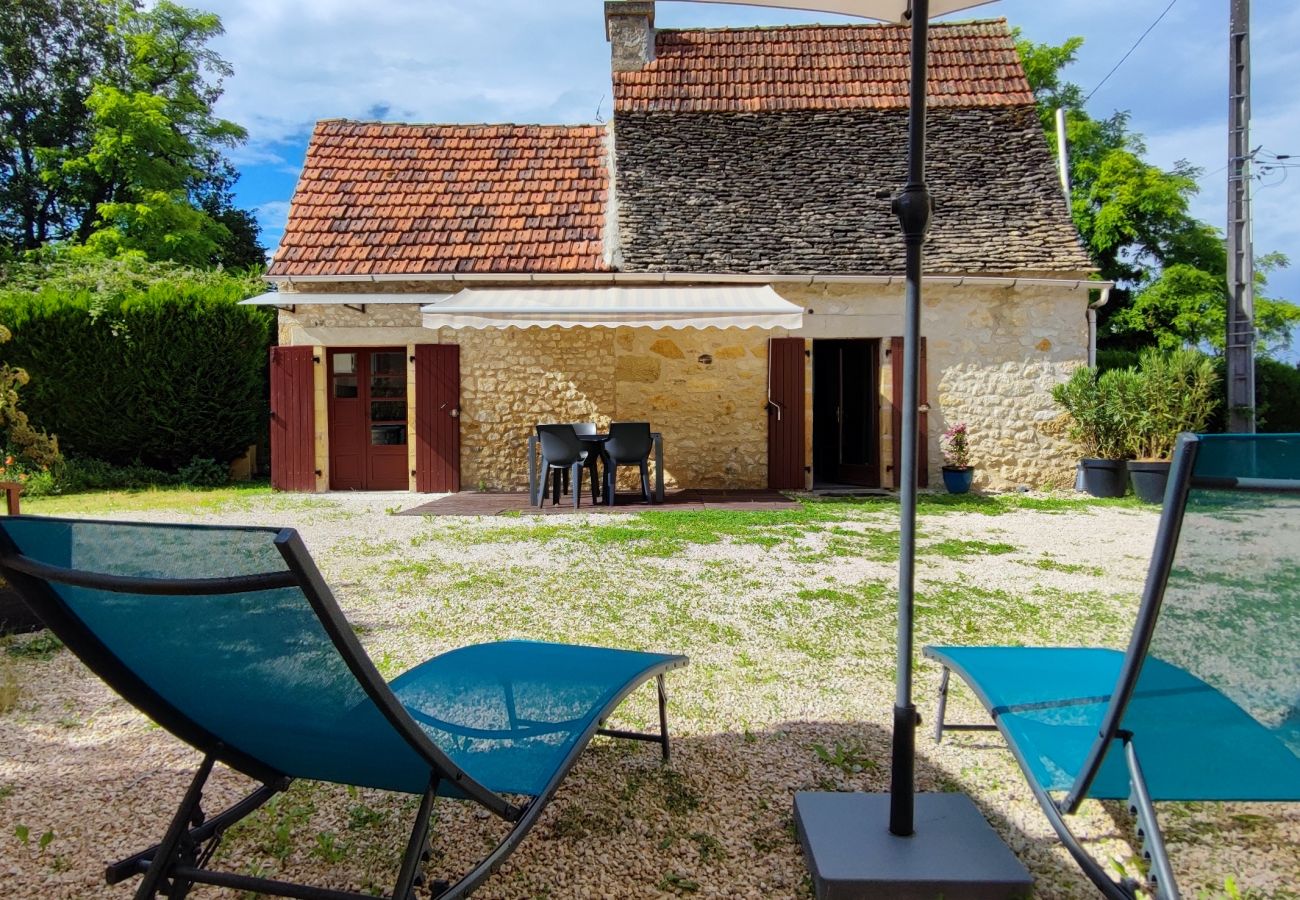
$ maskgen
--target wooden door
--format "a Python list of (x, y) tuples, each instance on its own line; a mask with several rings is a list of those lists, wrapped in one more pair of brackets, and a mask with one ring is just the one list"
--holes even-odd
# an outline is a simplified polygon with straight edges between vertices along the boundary
[(422, 492), (456, 492), (460, 490), (459, 453), (459, 420), (460, 412), (459, 347), (455, 345), (416, 345), (415, 350), (416, 458), (416, 490)]
[[(890, 342), (890, 353), (892, 380), (892, 405), (893, 409), (892, 424), (892, 470), (895, 489), (901, 487), (899, 474), (902, 460), (902, 441), (903, 337), (891, 337)], [(918, 405), (920, 410), (918, 417), (917, 453), (917, 487), (928, 487), (928, 436), (927, 353), (925, 337), (920, 337), (919, 353)]]
[(768, 463), (768, 487), (774, 489), (788, 489), (801, 490), (805, 488), (804, 452), (805, 448), (805, 343), (803, 338), (774, 338), (769, 340)]
[(332, 349), (328, 352), (330, 463), (330, 488), (336, 490), (405, 490), (409, 486), (408, 459), (406, 353), (402, 347), (372, 349)]
[(272, 347), (270, 353), (271, 410), (270, 432), (272, 485), (276, 490), (312, 492), (316, 489), (314, 455), (314, 359), (312, 346)]

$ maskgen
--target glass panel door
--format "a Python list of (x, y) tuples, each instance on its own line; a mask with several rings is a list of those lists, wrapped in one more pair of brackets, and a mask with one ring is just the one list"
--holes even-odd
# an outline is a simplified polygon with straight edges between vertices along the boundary
[(335, 490), (406, 490), (409, 485), (407, 406), (407, 358), (404, 349), (386, 349), (329, 350), (329, 401), (330, 485)]

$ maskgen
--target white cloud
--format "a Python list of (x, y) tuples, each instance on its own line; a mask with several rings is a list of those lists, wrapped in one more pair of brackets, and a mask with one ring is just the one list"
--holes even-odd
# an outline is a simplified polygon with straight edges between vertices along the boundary
[(331, 117), (367, 118), (378, 108), (389, 119), (415, 121), (522, 121), (591, 119), (602, 91), (608, 91), (608, 56), (600, 4), (573, 1), (543, 4), (491, 0), (471, 5), (448, 2), (409, 3), (404, 0), (370, 0), (364, 3), (305, 0), (212, 0), (211, 8), (221, 15), (227, 31), (216, 47), (236, 68), (219, 108), (221, 114), (248, 127), (254, 148), (306, 133), (317, 119)]
[(290, 205), (290, 200), (276, 200), (266, 202), (254, 207), (253, 211), (259, 224), (264, 232), (278, 234), (283, 231), (286, 224)]
[[(307, 133), (317, 119), (335, 117), (454, 122), (591, 122), (610, 115), (608, 57), (601, 3), (596, 0), (478, 0), (472, 3), (443, 0), (209, 0), (204, 5), (221, 16), (228, 32), (216, 46), (236, 69), (218, 110), (248, 128), (251, 140), (236, 161), (242, 165), (271, 165), (296, 174), (298, 161), (286, 143)], [(1147, 136), (1152, 160), (1165, 166), (1183, 157), (1213, 173), (1226, 162), (1228, 4), (1221, 0), (1180, 0), (1095, 96), (1089, 107), (1099, 116), (1118, 108), (1132, 111), (1131, 128)], [(1056, 43), (1076, 34), (1087, 39), (1079, 60), (1065, 75), (1091, 91), (1168, 4), (1163, 0), (1005, 0), (971, 11), (971, 16), (1005, 16), (1034, 41)], [(1294, 73), (1300, 70), (1300, 7), (1262, 2), (1254, 8), (1255, 121), (1252, 142), (1274, 152), (1300, 154), (1300, 102), (1292, 97)], [(1300, 264), (1300, 172), (1291, 181), (1256, 188), (1256, 239), (1260, 248), (1286, 251)], [(664, 2), (657, 10), (660, 27), (739, 25), (783, 22), (846, 21), (839, 17), (721, 4)], [(1219, 228), (1224, 220), (1223, 172), (1206, 178), (1194, 210)], [(1284, 294), (1300, 298), (1299, 271), (1278, 279)], [(267, 226), (282, 211), (268, 203)]]

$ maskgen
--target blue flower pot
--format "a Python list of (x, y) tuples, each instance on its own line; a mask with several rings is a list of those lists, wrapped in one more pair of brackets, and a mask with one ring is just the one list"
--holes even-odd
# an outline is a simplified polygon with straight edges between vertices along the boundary
[(942, 475), (945, 486), (949, 493), (956, 494), (968, 493), (972, 485), (974, 473), (974, 467), (960, 467), (962, 468), (943, 466)]

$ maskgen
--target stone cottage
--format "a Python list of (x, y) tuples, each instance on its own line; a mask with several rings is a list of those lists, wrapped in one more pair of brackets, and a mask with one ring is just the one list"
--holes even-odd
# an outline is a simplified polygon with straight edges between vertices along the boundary
[[(904, 246), (889, 201), (904, 182), (909, 31), (891, 24), (656, 31), (653, 2), (609, 2), (604, 10), (612, 54), (614, 116), (609, 124), (579, 126), (425, 125), (322, 121), (313, 132), (284, 237), (267, 275), (277, 290), (253, 301), (279, 307), (279, 346), (273, 351), (273, 482), (290, 490), (520, 488), (526, 479), (525, 440), (540, 421), (649, 421), (663, 436), (668, 484), (723, 487), (894, 487), (898, 456)], [(1049, 389), (1087, 359), (1093, 264), (1080, 247), (1006, 22), (936, 24), (931, 31), (928, 177), (937, 208), (926, 249), (921, 473), (938, 470), (938, 434), (955, 421), (968, 423), (979, 486), (1065, 483), (1073, 473), (1073, 451), (1039, 429), (1054, 413)]]

